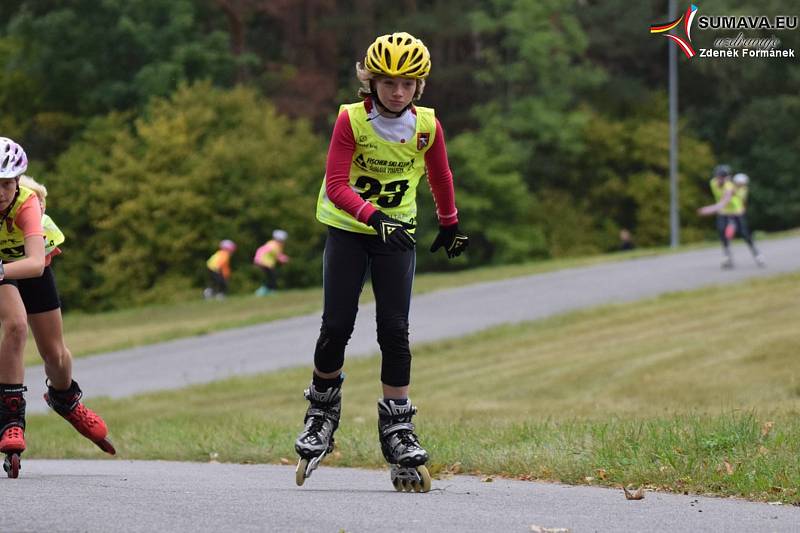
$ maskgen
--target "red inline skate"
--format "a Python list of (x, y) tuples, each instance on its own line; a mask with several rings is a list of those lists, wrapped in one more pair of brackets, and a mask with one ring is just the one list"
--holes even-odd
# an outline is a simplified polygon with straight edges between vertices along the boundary
[(20, 455), (26, 448), (24, 437), (25, 421), (25, 408), (26, 404), (23, 394), (27, 389), (21, 385), (14, 385), (10, 386), (0, 386), (0, 429), (0, 453), (6, 454), (3, 467), (9, 478), (17, 478), (21, 467)]
[(82, 392), (77, 383), (73, 380), (69, 389), (60, 392), (48, 384), (48, 392), (44, 394), (44, 398), (48, 405), (69, 422), (82, 435), (94, 443), (102, 450), (111, 455), (115, 455), (116, 451), (112, 443), (109, 439), (107, 426), (101, 417), (86, 406), (81, 402)]

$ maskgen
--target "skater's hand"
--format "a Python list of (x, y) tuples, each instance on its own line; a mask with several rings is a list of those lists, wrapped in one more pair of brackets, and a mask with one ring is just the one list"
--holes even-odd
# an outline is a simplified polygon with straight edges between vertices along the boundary
[(449, 226), (440, 226), (439, 232), (430, 249), (432, 253), (443, 247), (447, 255), (447, 257), (451, 259), (458, 256), (468, 247), (469, 243), (468, 236), (460, 231), (457, 223)]
[(412, 250), (416, 244), (414, 236), (408, 231), (416, 226), (403, 222), (388, 216), (380, 211), (377, 211), (370, 216), (367, 223), (374, 229), (381, 240), (392, 247), (401, 251)]

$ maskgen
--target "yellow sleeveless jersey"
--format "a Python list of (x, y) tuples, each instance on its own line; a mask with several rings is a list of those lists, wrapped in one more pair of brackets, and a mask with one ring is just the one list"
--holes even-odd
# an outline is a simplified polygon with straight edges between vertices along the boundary
[(45, 235), (45, 255), (49, 254), (57, 247), (65, 241), (65, 237), (63, 233), (51, 218), (46, 214), (42, 216), (42, 224)]
[[(348, 113), (356, 145), (350, 171), (350, 187), (373, 206), (389, 216), (401, 221), (416, 225), (416, 190), (420, 179), (425, 173), (425, 154), (434, 141), (436, 126), (434, 110), (430, 108), (416, 107), (416, 133), (413, 141), (405, 143), (387, 141), (377, 135), (367, 120), (368, 115), (363, 102), (340, 106), (340, 110)], [(323, 180), (318, 199), (316, 217), (323, 224), (348, 231), (366, 234), (376, 234), (371, 227), (358, 221), (348, 213), (338, 207), (327, 197), (325, 179)]]
[(206, 264), (208, 269), (217, 272), (223, 272), (229, 268), (230, 256), (230, 252), (226, 250), (218, 250), (207, 260)]
[[(22, 205), (35, 193), (30, 189), (20, 186), (20, 192), (11, 210), (0, 228), (0, 259), (5, 262), (12, 262), (25, 258), (24, 233), (15, 223), (17, 213)], [(45, 215), (42, 219), (43, 227), (45, 234), (45, 254), (52, 252), (55, 247), (64, 242), (63, 232)], [(45, 223), (45, 216), (50, 222), (49, 228)], [(52, 246), (47, 245), (52, 242)]]
[(736, 193), (734, 184), (731, 181), (727, 180), (720, 186), (714, 177), (710, 182), (710, 187), (713, 195), (716, 202), (719, 202), (727, 191), (731, 191), (731, 197), (729, 203), (718, 213), (722, 215), (739, 215), (743, 213), (743, 203), (741, 198)]
[(734, 194), (737, 198), (741, 204), (742, 212), (744, 212), (747, 204), (748, 192), (748, 188), (745, 184), (740, 186), (737, 186)]

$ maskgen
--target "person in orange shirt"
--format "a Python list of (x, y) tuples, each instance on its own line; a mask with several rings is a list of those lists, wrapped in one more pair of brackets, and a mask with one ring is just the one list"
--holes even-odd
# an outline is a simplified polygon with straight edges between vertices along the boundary
[(227, 292), (228, 286), (228, 282), (231, 276), (230, 260), (232, 255), (236, 250), (237, 246), (232, 240), (224, 239), (219, 244), (219, 249), (206, 262), (209, 276), (210, 284), (204, 291), (204, 298), (209, 299), (214, 298), (223, 299)]
[(289, 234), (285, 231), (277, 228), (272, 235), (272, 239), (257, 249), (252, 262), (264, 273), (264, 280), (262, 286), (257, 289), (255, 293), (256, 296), (265, 296), (270, 294), (277, 289), (277, 278), (276, 269), (279, 264), (285, 264), (289, 261), (289, 257), (284, 253), (284, 246)]

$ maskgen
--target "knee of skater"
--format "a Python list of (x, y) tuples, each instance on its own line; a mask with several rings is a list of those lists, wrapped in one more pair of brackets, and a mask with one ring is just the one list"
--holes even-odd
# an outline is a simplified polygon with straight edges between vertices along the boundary
[(408, 334), (409, 326), (407, 320), (398, 318), (399, 319), (392, 319), (379, 321), (377, 325), (377, 334), (379, 343), (385, 342), (407, 344), (408, 342)]
[(322, 326), (320, 332), (319, 342), (322, 343), (338, 345), (346, 345), (349, 340), (353, 330), (353, 324), (344, 324), (333, 322), (325, 322)]
[(11, 342), (22, 344), (24, 344), (27, 337), (27, 323), (24, 318), (22, 319), (10, 319), (3, 322), (2, 327), (4, 338)]

